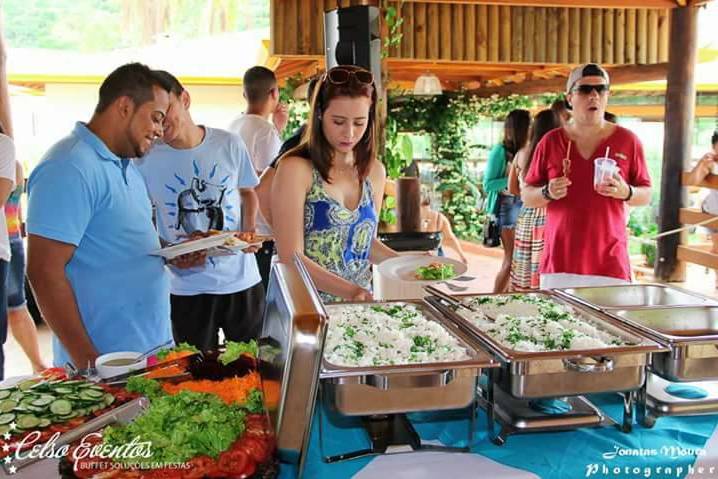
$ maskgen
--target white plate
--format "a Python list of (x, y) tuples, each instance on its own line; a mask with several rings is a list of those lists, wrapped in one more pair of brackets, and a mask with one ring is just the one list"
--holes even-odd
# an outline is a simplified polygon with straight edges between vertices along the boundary
[(153, 252), (150, 254), (157, 256), (161, 256), (167, 259), (171, 259), (186, 254), (198, 251), (207, 250), (224, 244), (226, 240), (235, 234), (232, 232), (227, 232), (205, 238), (201, 238), (196, 240), (191, 240), (178, 244), (160, 249)]
[[(405, 281), (409, 282), (430, 284), (439, 281), (446, 281), (462, 275), (467, 271), (467, 266), (459, 261), (450, 258), (425, 255), (403, 255), (384, 261), (378, 265), (378, 272), (391, 280)], [(450, 278), (439, 280), (421, 280), (416, 278), (416, 270), (420, 267), (426, 266), (433, 263), (450, 264), (454, 266), (456, 274)]]

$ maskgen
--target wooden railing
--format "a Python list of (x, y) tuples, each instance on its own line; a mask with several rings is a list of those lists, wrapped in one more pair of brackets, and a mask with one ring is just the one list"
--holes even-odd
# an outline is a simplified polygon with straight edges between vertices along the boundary
[[(701, 265), (711, 268), (718, 269), (718, 254), (711, 252), (712, 244), (706, 244), (694, 245), (683, 244), (683, 239), (687, 236), (683, 235), (681, 243), (678, 247), (677, 254), (678, 260)], [(693, 225), (698, 224), (717, 216), (712, 215), (695, 208), (681, 208), (679, 211), (679, 222), (684, 225)], [(702, 182), (696, 185), (689, 184), (688, 179), (688, 175), (685, 171), (681, 182), (685, 186), (695, 186), (713, 189), (718, 189), (718, 175), (710, 175)], [(718, 220), (709, 224), (706, 226), (718, 229)]]

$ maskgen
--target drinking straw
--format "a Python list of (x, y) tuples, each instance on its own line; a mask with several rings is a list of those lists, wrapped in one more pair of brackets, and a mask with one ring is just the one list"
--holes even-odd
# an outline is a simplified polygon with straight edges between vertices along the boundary
[(566, 156), (564, 160), (563, 161), (563, 176), (566, 177), (568, 176), (570, 169), (570, 155), (572, 142), (569, 139)]
[(609, 154), (610, 148), (608, 145), (605, 152), (604, 158), (609, 158)]

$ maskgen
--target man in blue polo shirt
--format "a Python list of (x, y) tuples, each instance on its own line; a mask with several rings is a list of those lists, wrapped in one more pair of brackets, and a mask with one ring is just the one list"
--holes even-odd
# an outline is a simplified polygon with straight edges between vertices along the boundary
[(168, 84), (147, 66), (135, 63), (119, 67), (106, 78), (100, 88), (98, 105), (89, 123), (78, 122), (71, 134), (53, 146), (33, 172), (29, 180), (28, 241), (28, 275), (44, 318), (53, 331), (54, 365), (62, 365), (70, 360), (80, 370), (91, 366), (100, 354), (117, 351), (144, 351), (172, 339), (169, 317), (169, 279), (162, 259), (149, 254), (160, 247), (158, 236), (152, 224), (152, 209), (143, 179), (130, 159), (142, 157), (163, 133), (162, 124), (169, 106)]

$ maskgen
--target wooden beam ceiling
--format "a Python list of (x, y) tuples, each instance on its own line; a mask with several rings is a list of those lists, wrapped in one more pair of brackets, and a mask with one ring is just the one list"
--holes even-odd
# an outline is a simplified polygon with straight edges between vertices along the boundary
[(709, 2), (710, 0), (695, 1), (685, 0), (404, 0), (404, 3), (417, 3), (456, 4), (514, 6), (545, 7), (555, 8), (553, 7), (616, 8), (664, 8), (666, 9), (685, 6), (688, 3), (695, 6), (701, 5)]
[[(513, 94), (522, 94), (526, 95), (550, 92), (562, 92), (565, 88), (566, 76), (553, 78), (544, 80), (528, 81), (491, 88), (480, 88), (473, 91), (479, 96), (488, 97), (495, 94), (501, 96), (507, 96)], [(611, 84), (630, 83), (641, 81), (649, 81), (665, 79), (668, 71), (668, 63), (661, 63), (653, 65), (635, 65), (616, 67), (608, 70), (610, 78)]]

